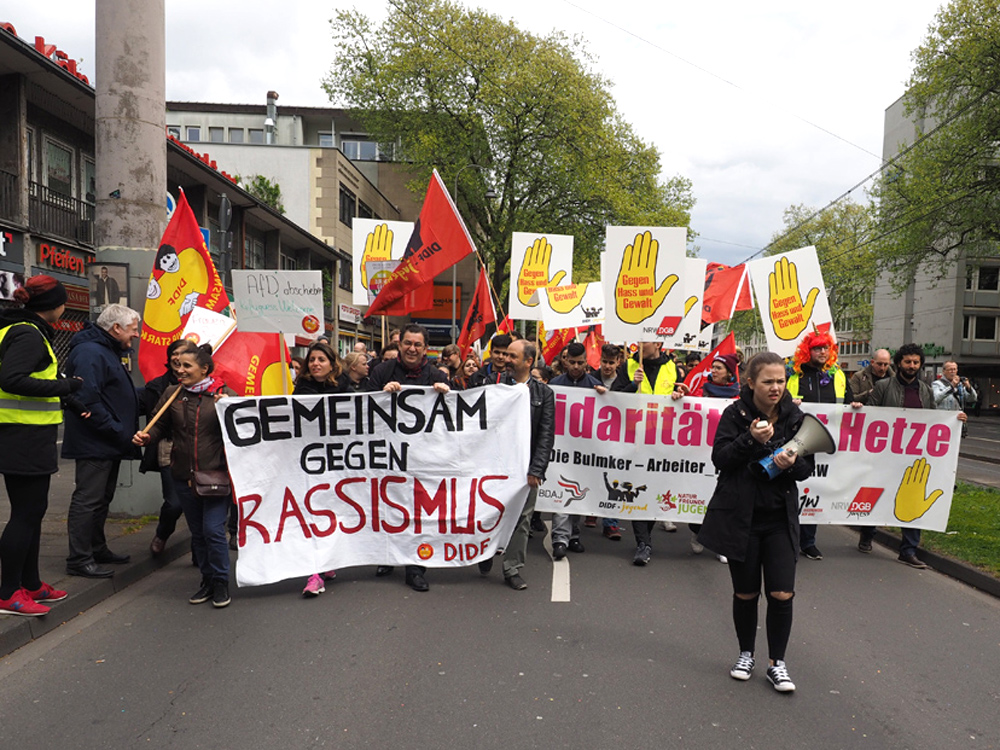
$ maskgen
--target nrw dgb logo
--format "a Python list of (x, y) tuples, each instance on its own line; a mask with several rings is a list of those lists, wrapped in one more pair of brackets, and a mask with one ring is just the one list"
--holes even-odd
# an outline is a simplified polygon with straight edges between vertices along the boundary
[(674, 335), (682, 320), (682, 316), (665, 316), (661, 322), (656, 332), (658, 336), (670, 336)]
[(879, 488), (861, 487), (847, 509), (848, 516), (860, 518), (869, 516), (874, 508), (878, 500), (884, 491), (884, 488)]

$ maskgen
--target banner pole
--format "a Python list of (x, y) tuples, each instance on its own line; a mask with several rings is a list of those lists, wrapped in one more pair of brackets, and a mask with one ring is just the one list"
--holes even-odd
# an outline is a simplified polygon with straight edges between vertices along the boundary
[(278, 342), (281, 361), (282, 373), (282, 385), (283, 395), (288, 396), (288, 374), (289, 366), (285, 356), (285, 342), (283, 332), (279, 331), (278, 336)]

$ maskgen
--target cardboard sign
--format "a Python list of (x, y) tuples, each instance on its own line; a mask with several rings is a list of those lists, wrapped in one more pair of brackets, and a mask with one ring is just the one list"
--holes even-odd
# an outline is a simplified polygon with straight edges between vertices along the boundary
[(321, 271), (232, 270), (234, 298), (233, 302), (240, 330), (246, 332), (267, 332), (292, 334), (311, 339), (317, 338), (323, 331), (324, 318), (322, 276)]
[(516, 232), (512, 236), (510, 268), (510, 294), (507, 308), (510, 318), (520, 320), (542, 320), (542, 309), (536, 292), (549, 286), (564, 286), (572, 284), (572, 264), (574, 241), (573, 236)]

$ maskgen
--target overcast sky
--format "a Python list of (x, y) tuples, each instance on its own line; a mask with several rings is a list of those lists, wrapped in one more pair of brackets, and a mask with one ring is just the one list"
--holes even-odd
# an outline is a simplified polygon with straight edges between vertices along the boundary
[[(910, 53), (921, 43), (940, 3), (936, 0), (845, 0), (832, 4), (772, 0), (757, 4), (727, 0), (699, 3), (571, 0), (461, 0), (513, 19), (523, 28), (542, 34), (553, 29), (581, 35), (597, 60), (595, 68), (613, 81), (619, 110), (643, 138), (659, 147), (665, 176), (680, 174), (692, 179), (697, 205), (691, 217), (703, 258), (737, 263), (765, 245), (781, 227), (783, 210), (793, 204), (824, 206), (877, 168), (882, 147), (884, 109), (900, 96), (911, 69)], [(167, 96), (168, 100), (264, 104), (267, 90), (277, 90), (280, 105), (328, 106), (320, 81), (332, 63), (334, 49), (328, 22), (336, 8), (358, 7), (380, 18), (388, 5), (382, 0), (319, 2), (312, 0), (217, 2), (167, 0)], [(82, 63), (83, 72), (94, 78), (94, 0), (49, 0), (45, 2), (6, 3), (0, 20), (13, 23), (21, 37), (31, 42), (39, 34)]]

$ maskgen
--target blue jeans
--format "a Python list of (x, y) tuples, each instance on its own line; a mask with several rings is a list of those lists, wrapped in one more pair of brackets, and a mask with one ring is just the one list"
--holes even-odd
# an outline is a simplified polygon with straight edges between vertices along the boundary
[(174, 479), (174, 487), (183, 509), (192, 539), (192, 548), (195, 560), (205, 581), (221, 581), (228, 582), (230, 566), (229, 552), (226, 533), (226, 525), (229, 507), (232, 502), (231, 496), (213, 497), (200, 497), (195, 495), (187, 483)]

